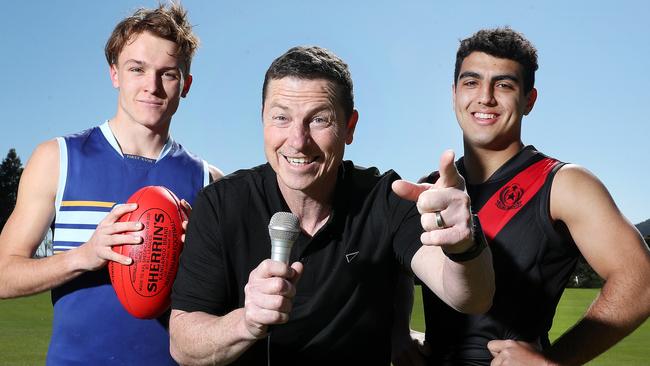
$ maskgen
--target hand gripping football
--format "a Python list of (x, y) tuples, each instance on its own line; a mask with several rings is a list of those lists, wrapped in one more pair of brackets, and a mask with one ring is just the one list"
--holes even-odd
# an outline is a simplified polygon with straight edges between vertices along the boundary
[(182, 245), (181, 236), (183, 232), (182, 223), (187, 217), (177, 197), (167, 188), (159, 186), (147, 186), (137, 191), (129, 198), (128, 203), (138, 203), (137, 209), (122, 216), (118, 221), (125, 222), (139, 222), (143, 224), (143, 230), (136, 233), (144, 239), (141, 245), (121, 245), (113, 246), (113, 251), (132, 258), (133, 262), (128, 266), (111, 261), (108, 265), (111, 281), (118, 298), (126, 310), (133, 316), (138, 318), (149, 319), (158, 317), (169, 308), (171, 301), (170, 296), (173, 283), (177, 272)]

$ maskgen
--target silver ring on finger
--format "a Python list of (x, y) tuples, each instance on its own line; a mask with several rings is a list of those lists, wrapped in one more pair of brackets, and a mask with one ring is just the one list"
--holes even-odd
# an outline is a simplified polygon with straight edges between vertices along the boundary
[(442, 229), (446, 228), (447, 227), (445, 222), (442, 216), (440, 211), (435, 211), (436, 224), (437, 228)]

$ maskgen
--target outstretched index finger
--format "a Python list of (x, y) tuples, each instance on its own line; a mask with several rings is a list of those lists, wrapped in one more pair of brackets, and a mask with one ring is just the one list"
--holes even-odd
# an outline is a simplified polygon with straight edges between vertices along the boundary
[(404, 180), (397, 180), (392, 183), (392, 189), (395, 194), (402, 198), (410, 201), (417, 202), (419, 195), (423, 192), (429, 189), (433, 185), (426, 183), (417, 184)]
[(464, 181), (457, 169), (454, 161), (455, 155), (453, 150), (447, 150), (443, 152), (440, 158), (439, 175), (439, 179), (436, 181), (435, 186), (437, 188), (444, 188), (457, 187), (461, 186)]

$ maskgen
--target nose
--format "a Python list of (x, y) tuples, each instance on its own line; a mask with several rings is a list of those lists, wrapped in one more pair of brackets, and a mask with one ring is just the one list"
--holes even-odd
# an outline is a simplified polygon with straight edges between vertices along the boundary
[(480, 90), (480, 94), (478, 100), (479, 104), (484, 105), (492, 106), (496, 104), (496, 99), (495, 101), (493, 87), (490, 83), (484, 83)]
[(156, 72), (151, 72), (146, 74), (144, 87), (145, 91), (158, 96), (163, 89), (162, 86), (162, 78)]
[(311, 139), (310, 132), (308, 125), (299, 121), (294, 121), (289, 128), (288, 144), (297, 151), (303, 151), (308, 144)]

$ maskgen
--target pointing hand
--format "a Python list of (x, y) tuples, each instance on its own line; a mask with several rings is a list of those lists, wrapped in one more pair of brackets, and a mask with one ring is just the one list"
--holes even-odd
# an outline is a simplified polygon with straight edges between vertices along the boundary
[(440, 157), (439, 177), (434, 184), (424, 183), (417, 184), (403, 180), (395, 181), (392, 186), (394, 192), (400, 197), (417, 203), (417, 208), (421, 215), (421, 223), (425, 232), (421, 235), (421, 240), (424, 245), (434, 245), (443, 247), (446, 252), (457, 253), (463, 252), (473, 244), (472, 237), (472, 222), (469, 197), (465, 190), (465, 181), (458, 171), (454, 163), (454, 152), (448, 149)]

